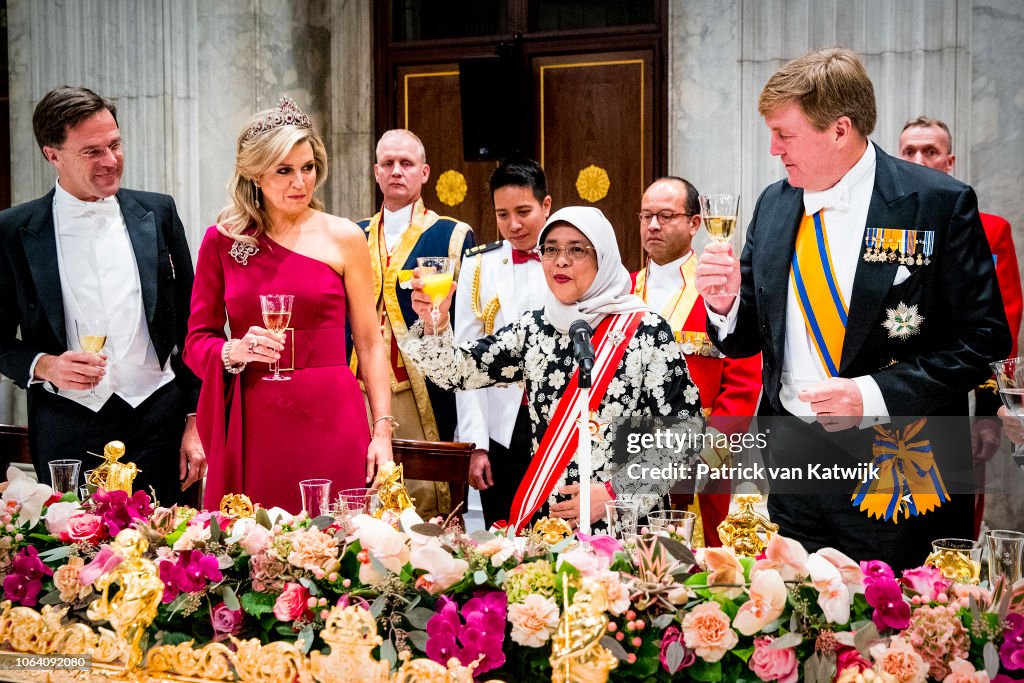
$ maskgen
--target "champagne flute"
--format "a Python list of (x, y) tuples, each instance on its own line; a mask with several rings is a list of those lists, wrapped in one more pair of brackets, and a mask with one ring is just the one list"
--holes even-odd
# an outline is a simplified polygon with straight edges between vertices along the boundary
[(991, 363), (990, 366), (993, 371), (1000, 397), (1009, 412), (1018, 418), (1024, 425), (1024, 356)]
[(417, 261), (420, 271), (420, 277), (423, 283), (423, 291), (431, 300), (433, 307), (431, 314), (431, 319), (435, 330), (438, 324), (440, 315), (439, 306), (449, 294), (453, 281), (454, 261), (447, 257), (419, 257)]
[[(75, 320), (78, 340), (82, 350), (99, 356), (105, 344), (108, 332), (108, 321), (101, 319)], [(90, 388), (90, 397), (96, 397), (96, 381), (92, 380)]]
[[(270, 332), (281, 333), (287, 329), (291, 318), (294, 295), (282, 294), (270, 294), (266, 295), (260, 295), (260, 299), (264, 325)], [(269, 364), (274, 374), (263, 377), (264, 381), (289, 381), (291, 377), (280, 374), (280, 361), (273, 361)]]
[[(702, 220), (709, 235), (713, 241), (721, 243), (728, 243), (734, 232), (738, 217), (738, 211), (739, 195), (727, 194), (711, 194), (699, 196)], [(734, 296), (738, 293), (726, 291), (726, 286), (722, 285), (717, 290), (709, 293), (713, 295), (730, 295)]]

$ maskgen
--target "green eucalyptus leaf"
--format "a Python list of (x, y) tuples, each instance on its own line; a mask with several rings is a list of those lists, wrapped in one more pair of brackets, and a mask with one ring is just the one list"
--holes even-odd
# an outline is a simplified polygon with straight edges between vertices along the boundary
[(407, 632), (407, 640), (411, 643), (413, 647), (422, 652), (425, 652), (426, 645), (428, 638), (427, 633), (421, 630), (416, 631)]

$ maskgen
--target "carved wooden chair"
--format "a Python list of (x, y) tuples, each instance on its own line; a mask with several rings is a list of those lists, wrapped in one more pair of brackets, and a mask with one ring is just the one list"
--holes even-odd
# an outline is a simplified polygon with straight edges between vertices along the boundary
[(10, 464), (15, 463), (27, 464), (31, 465), (32, 463), (29, 451), (28, 434), (27, 427), (19, 425), (6, 425), (0, 424), (0, 471), (0, 477), (4, 476)]
[(452, 511), (461, 504), (459, 515), (465, 515), (468, 491), (470, 456), (473, 449), (473, 443), (449, 442), (434, 442), (399, 439), (392, 439), (392, 449), (395, 461), (403, 465), (404, 478), (432, 481), (446, 481), (450, 483)]

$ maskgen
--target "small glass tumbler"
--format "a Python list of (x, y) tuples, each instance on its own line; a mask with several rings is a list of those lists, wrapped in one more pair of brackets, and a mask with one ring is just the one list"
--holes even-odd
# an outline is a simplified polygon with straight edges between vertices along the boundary
[(639, 511), (636, 501), (620, 500), (610, 500), (605, 503), (606, 517), (609, 535), (621, 541), (626, 541), (636, 536)]
[(648, 513), (648, 527), (651, 532), (657, 534), (662, 532), (679, 537), (687, 546), (691, 546), (696, 514), (690, 511), (674, 510), (657, 510)]
[(77, 492), (78, 486), (78, 478), (82, 461), (75, 459), (62, 459), (49, 462), (49, 468), (52, 482), (51, 486), (55, 494), (62, 495), (69, 492)]
[(310, 518), (315, 518), (328, 512), (330, 497), (330, 488), (333, 480), (328, 479), (308, 479), (300, 482), (303, 509)]
[(985, 533), (988, 549), (988, 559), (989, 581), (993, 586), (997, 578), (1004, 577), (1007, 586), (1011, 586), (1022, 578), (1022, 555), (1024, 555), (1024, 533), (1011, 530), (992, 530)]

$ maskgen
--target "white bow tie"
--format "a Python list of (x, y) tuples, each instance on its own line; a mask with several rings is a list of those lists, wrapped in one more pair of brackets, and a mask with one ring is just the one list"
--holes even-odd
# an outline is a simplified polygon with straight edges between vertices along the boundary
[(823, 209), (832, 209), (838, 211), (844, 211), (850, 206), (849, 189), (847, 183), (840, 183), (826, 190), (818, 192), (804, 192), (804, 202), (806, 215), (813, 215)]
[[(118, 215), (120, 208), (116, 200), (111, 197), (93, 202), (85, 202), (77, 200), (59, 202), (58, 207), (61, 220), (60, 232), (66, 234), (73, 232), (82, 232), (78, 228), (85, 227), (78, 223), (77, 219), (101, 219), (108, 218)], [(68, 225), (65, 221), (75, 221), (77, 226)], [(103, 221), (94, 227), (98, 227), (106, 223)]]

